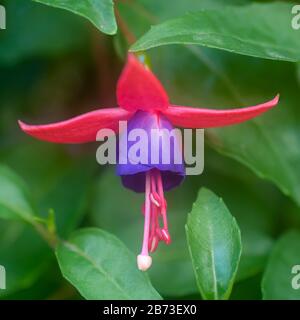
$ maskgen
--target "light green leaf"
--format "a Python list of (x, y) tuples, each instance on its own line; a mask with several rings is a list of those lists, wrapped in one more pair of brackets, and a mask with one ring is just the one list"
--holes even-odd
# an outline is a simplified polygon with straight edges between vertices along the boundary
[(22, 180), (11, 170), (6, 167), (1, 165), (0, 168), (0, 217), (7, 219), (14, 219), (23, 220), (27, 222), (31, 222), (34, 217), (34, 210), (31, 204), (29, 199), (28, 192)]
[(67, 0), (69, 1), (61, 0), (33, 0), (33, 1), (45, 4), (51, 6), (60, 8), (68, 10), (74, 13), (84, 17), (88, 20), (101, 31), (107, 34), (111, 35), (117, 33), (117, 26), (114, 14), (114, 5), (112, 0), (97, 0), (99, 1), (91, 0)]
[(187, 239), (198, 286), (202, 296), (205, 299), (228, 299), (230, 295), (237, 270), (241, 254), (241, 237), (239, 229), (236, 222), (221, 199), (207, 189), (200, 189), (197, 199), (193, 206), (192, 211), (189, 215), (186, 227)]
[[(241, 232), (241, 236), (243, 248), (238, 270), (235, 281), (240, 281), (253, 276), (261, 272), (264, 268), (269, 254), (273, 244), (273, 240), (272, 236), (277, 229), (278, 214), (276, 209), (283, 199), (279, 191), (266, 181), (260, 181), (257, 177), (235, 161), (218, 155), (214, 152), (207, 150), (205, 154), (206, 161), (205, 170), (200, 179), (194, 178), (198, 180), (198, 190), (203, 184), (209, 188), (214, 190), (217, 194), (221, 194), (224, 201), (229, 208), (231, 213), (236, 219)], [(272, 202), (268, 201), (268, 198), (273, 198)], [(260, 192), (264, 189), (264, 193)], [(268, 197), (264, 196), (268, 193)]]
[(291, 231), (280, 238), (274, 247), (264, 274), (262, 285), (263, 298), (270, 300), (300, 300), (300, 248), (300, 233), (295, 231)]
[(300, 61), (300, 45), (298, 32), (291, 27), (291, 11), (293, 4), (281, 3), (273, 3), (269, 4), (253, 4), (246, 6), (226, 6), (212, 10), (204, 10), (187, 14), (185, 16), (167, 21), (153, 27), (132, 46), (131, 51), (140, 51), (164, 45), (175, 44), (192, 44), (225, 50), (235, 53), (251, 56), (268, 59), (290, 61)]
[(160, 299), (159, 295), (152, 286), (146, 275), (137, 269), (135, 257), (129, 251), (119, 239), (107, 232), (94, 228), (89, 228), (80, 230), (73, 234), (68, 242), (62, 242), (57, 249), (57, 257), (62, 272), (65, 278), (71, 282), (86, 299), (115, 299), (119, 300), (136, 299)]
[(118, 2), (118, 9), (122, 17), (136, 36), (140, 37), (149, 30), (150, 26), (154, 24), (157, 24), (189, 12), (195, 12), (204, 9), (208, 9), (222, 7), (230, 5), (246, 5), (251, 0), (213, 0), (215, 1), (207, 0), (172, 0), (172, 6), (169, 1), (166, 1), (138, 0), (140, 1), (122, 2)]

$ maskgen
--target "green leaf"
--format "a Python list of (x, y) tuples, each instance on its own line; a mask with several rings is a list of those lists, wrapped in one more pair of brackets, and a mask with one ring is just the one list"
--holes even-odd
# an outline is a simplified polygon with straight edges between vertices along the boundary
[(186, 227), (187, 239), (198, 286), (202, 296), (205, 299), (228, 299), (230, 295), (237, 270), (241, 254), (241, 237), (239, 229), (235, 220), (221, 199), (207, 189), (204, 188), (200, 190), (197, 199), (193, 206), (192, 211), (189, 215)]
[(131, 51), (141, 51), (164, 45), (175, 44), (193, 44), (220, 49), (240, 54), (256, 57), (268, 59), (290, 61), (300, 61), (300, 48), (299, 35), (297, 31), (291, 28), (291, 9), (294, 4), (280, 3), (272, 3), (270, 4), (253, 4), (246, 6), (235, 7), (225, 6), (218, 9), (210, 10), (204, 10), (187, 14), (185, 16), (167, 21), (153, 27), (132, 46)]
[(22, 220), (27, 222), (31, 222), (34, 217), (34, 210), (31, 204), (29, 199), (28, 192), (22, 180), (11, 170), (4, 166), (0, 165), (0, 217), (7, 219), (15, 219)]
[(299, 272), (299, 267), (298, 271), (293, 273), (293, 267), (296, 265), (300, 265), (300, 233), (295, 231), (291, 231), (281, 237), (273, 248), (268, 264), (263, 277), (262, 286), (263, 298), (270, 300), (300, 300), (300, 288), (293, 288), (293, 283), (300, 285)]
[(215, 1), (207, 0), (173, 0), (171, 6), (169, 1), (138, 0), (129, 2), (121, 1), (117, 2), (118, 9), (121, 15), (135, 35), (139, 37), (146, 33), (150, 26), (173, 18), (188, 12), (195, 12), (204, 9), (208, 9), (222, 7), (230, 5), (240, 5), (249, 3), (250, 0), (213, 0)]
[[(209, 188), (214, 190), (217, 194), (221, 194), (231, 213), (235, 217), (240, 228), (243, 248), (238, 270), (236, 277), (236, 281), (241, 281), (262, 272), (266, 264), (268, 256), (273, 244), (273, 234), (277, 231), (278, 216), (277, 209), (284, 199), (280, 193), (272, 184), (265, 181), (261, 181), (246, 168), (239, 164), (235, 161), (221, 156), (210, 150), (206, 150), (205, 157), (206, 161), (205, 170), (200, 179), (195, 178), (198, 182), (195, 188), (205, 185)], [(275, 199), (272, 202), (268, 201), (269, 198)]]
[(151, 285), (149, 280), (146, 275), (137, 269), (135, 257), (129, 251), (120, 240), (111, 234), (96, 228), (89, 228), (80, 230), (73, 234), (68, 242), (62, 242), (57, 249), (57, 257), (63, 276), (75, 286), (84, 298), (89, 299), (115, 299), (119, 300), (136, 299), (160, 299), (159, 295)]
[(45, 4), (51, 6), (59, 8), (65, 9), (86, 18), (96, 27), (101, 31), (107, 34), (112, 35), (117, 32), (117, 26), (114, 13), (114, 5), (112, 0), (100, 0), (96, 1), (92, 0), (67, 0), (69, 1), (61, 0), (33, 0), (33, 1)]

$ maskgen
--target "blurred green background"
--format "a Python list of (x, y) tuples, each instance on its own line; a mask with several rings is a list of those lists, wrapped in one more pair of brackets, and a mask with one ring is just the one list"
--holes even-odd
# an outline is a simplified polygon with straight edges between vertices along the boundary
[[(163, 297), (179, 299), (192, 298), (200, 299), (186, 243), (184, 224), (200, 187), (205, 185), (221, 197), (236, 218), (242, 233), (243, 252), (231, 299), (262, 299), (261, 279), (268, 263), (268, 258), (277, 240), (288, 231), (300, 228), (300, 81), (298, 64), (253, 58), (201, 47), (176, 45), (157, 48), (149, 51), (153, 69), (168, 91), (171, 101), (181, 104), (202, 107), (234, 107), (256, 104), (269, 99), (280, 91), (281, 99), (280, 106), (258, 119), (235, 127), (206, 131), (205, 170), (201, 176), (188, 177), (182, 186), (168, 195), (170, 227), (174, 241), (170, 247), (162, 246), (154, 256), (155, 263), (149, 274), (152, 284)], [(35, 203), (37, 212), (46, 218), (50, 209), (54, 209), (59, 236), (66, 238), (75, 229), (86, 226), (99, 227), (116, 235), (135, 253), (139, 251), (143, 220), (140, 209), (144, 197), (122, 188), (119, 178), (115, 176), (112, 168), (98, 166), (95, 158), (97, 143), (85, 145), (56, 145), (37, 141), (22, 133), (17, 124), (18, 118), (30, 123), (46, 123), (62, 120), (97, 108), (116, 106), (115, 93), (116, 81), (124, 63), (126, 48), (124, 38), (120, 32), (113, 37), (102, 34), (86, 20), (67, 11), (46, 6), (26, 0), (1, 1), (7, 11), (7, 30), (0, 30), (0, 164), (9, 167), (24, 180)], [(0, 297), (4, 299), (68, 299), (81, 298), (77, 292), (62, 276), (52, 251), (31, 226), (12, 220), (0, 219), (0, 263), (7, 269), (7, 289), (0, 291)], [(171, 1), (135, 1), (117, 1), (118, 10), (137, 38), (144, 34), (151, 25), (179, 15), (183, 12), (224, 5), (225, 1)], [(300, 292), (278, 289), (287, 299), (300, 297)], [(298, 254), (293, 264), (300, 264), (300, 242)], [(244, 5), (251, 1), (230, 1), (237, 5)], [(280, 282), (274, 281), (275, 293)], [(288, 280), (291, 274), (283, 274)]]

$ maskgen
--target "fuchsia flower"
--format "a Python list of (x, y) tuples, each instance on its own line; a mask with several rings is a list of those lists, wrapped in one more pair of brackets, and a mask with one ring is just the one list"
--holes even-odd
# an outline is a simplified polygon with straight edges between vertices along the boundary
[[(129, 120), (128, 131), (139, 127), (149, 132), (154, 128), (172, 130), (173, 126), (188, 128), (201, 128), (220, 127), (240, 123), (255, 117), (275, 106), (278, 102), (279, 96), (268, 102), (255, 106), (230, 110), (216, 110), (176, 106), (171, 104), (165, 91), (160, 82), (151, 71), (132, 54), (129, 54), (127, 63), (121, 75), (117, 85), (117, 97), (119, 108), (109, 108), (96, 110), (65, 121), (46, 125), (27, 125), (19, 120), (19, 124), (22, 130), (33, 137), (43, 140), (56, 143), (83, 143), (96, 141), (97, 132), (103, 128), (108, 128), (118, 132), (119, 120)], [(150, 161), (147, 165), (139, 163), (133, 164), (117, 164), (117, 174), (121, 176), (124, 186), (137, 192), (145, 192), (145, 203), (142, 210), (144, 214), (144, 233), (142, 249), (137, 259), (139, 269), (145, 271), (151, 266), (152, 260), (148, 253), (155, 251), (160, 240), (168, 244), (171, 240), (168, 229), (167, 214), (167, 205), (164, 195), (164, 190), (169, 190), (177, 186), (184, 179), (185, 171), (183, 164), (176, 164), (172, 157), (169, 164), (163, 164), (160, 159), (157, 164)], [(160, 149), (164, 153), (164, 141), (162, 137)], [(119, 158), (128, 158), (128, 154), (119, 154)], [(174, 150), (177, 142), (173, 141), (170, 149)], [(159, 225), (162, 218), (162, 227)]]

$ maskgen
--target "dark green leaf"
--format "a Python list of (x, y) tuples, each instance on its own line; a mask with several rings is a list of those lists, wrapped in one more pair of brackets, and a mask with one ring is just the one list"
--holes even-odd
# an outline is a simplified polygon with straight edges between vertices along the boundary
[(213, 10), (204, 10), (194, 13), (190, 13), (182, 17), (167, 21), (154, 27), (134, 44), (131, 49), (133, 51), (140, 51), (163, 45), (174, 44), (193, 44), (220, 49), (240, 54), (269, 59), (289, 61), (300, 61), (300, 45), (298, 32), (291, 27), (291, 14), (292, 4), (282, 3), (273, 3), (271, 4), (253, 4), (248, 6), (234, 7), (226, 6)]
[(186, 227), (187, 236), (190, 252), (198, 286), (202, 296), (205, 299), (227, 299), (229, 298), (241, 255), (241, 238), (239, 229), (234, 219), (221, 199), (208, 190), (203, 188), (200, 191), (197, 199), (193, 206), (192, 211), (189, 215)]
[(136, 299), (160, 299), (159, 295), (151, 285), (149, 280), (146, 275), (137, 269), (135, 257), (129, 251), (120, 240), (111, 234), (95, 228), (91, 228), (78, 231), (72, 235), (68, 242), (62, 242), (57, 249), (57, 256), (60, 267), (65, 278), (71, 282), (86, 299), (115, 299), (119, 300)]
[(51, 6), (60, 8), (68, 10), (74, 13), (84, 17), (94, 24), (99, 30), (107, 34), (111, 35), (117, 33), (117, 27), (114, 14), (114, 5), (112, 0), (100, 0), (96, 1), (92, 0), (67, 0), (69, 1), (61, 0), (33, 0), (33, 1), (45, 4)]
[(273, 248), (267, 267), (265, 271), (262, 283), (263, 298), (270, 300), (300, 300), (300, 267), (296, 268), (294, 266), (300, 265), (300, 232), (289, 232), (281, 237)]

